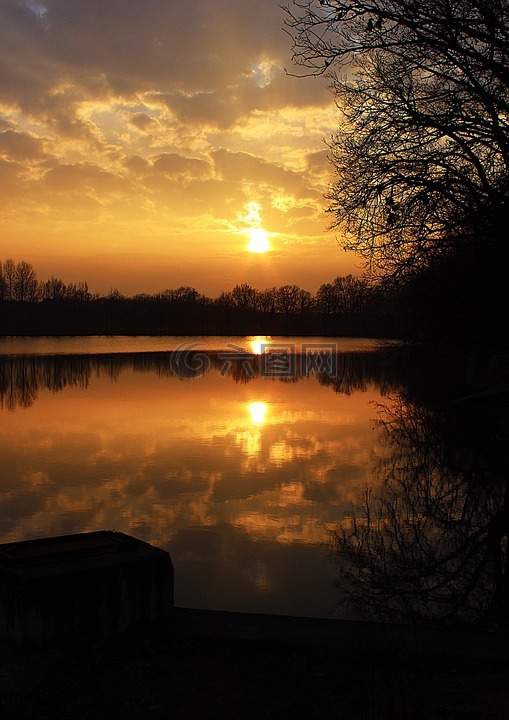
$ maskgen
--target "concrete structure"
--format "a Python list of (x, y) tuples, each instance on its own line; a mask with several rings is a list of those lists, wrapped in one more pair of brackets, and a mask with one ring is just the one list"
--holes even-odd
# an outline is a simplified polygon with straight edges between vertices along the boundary
[(173, 609), (173, 566), (168, 553), (147, 543), (119, 532), (100, 531), (0, 545), (0, 636), (20, 643), (70, 637), (81, 635), (104, 636), (119, 632), (134, 624), (160, 620), (170, 615)]

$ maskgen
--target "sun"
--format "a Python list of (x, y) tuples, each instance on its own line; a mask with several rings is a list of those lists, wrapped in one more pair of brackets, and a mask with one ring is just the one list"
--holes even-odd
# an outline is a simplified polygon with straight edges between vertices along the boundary
[(256, 253), (264, 253), (269, 252), (270, 248), (267, 231), (261, 228), (252, 228), (250, 231), (250, 241), (248, 247), (249, 252)]

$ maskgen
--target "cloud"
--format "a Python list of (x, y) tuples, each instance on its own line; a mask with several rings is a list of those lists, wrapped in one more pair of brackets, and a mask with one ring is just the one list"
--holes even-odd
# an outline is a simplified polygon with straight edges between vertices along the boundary
[(6, 130), (0, 133), (0, 152), (13, 159), (19, 160), (36, 159), (42, 159), (46, 157), (44, 150), (43, 143), (41, 139), (25, 132), (18, 132), (11, 130)]
[(314, 106), (319, 107), (329, 104), (330, 100), (319, 82), (297, 81), (284, 75), (283, 68), (279, 66), (275, 77), (267, 80), (267, 85), (259, 86), (255, 66), (250, 76), (240, 76), (236, 85), (222, 86), (216, 89), (199, 91), (191, 93), (181, 90), (171, 93), (152, 96), (152, 100), (161, 102), (174, 113), (180, 122), (212, 126), (224, 131), (246, 121), (252, 113), (273, 111), (285, 108), (300, 108)]
[(0, 157), (0, 195), (4, 198), (17, 194), (22, 190), (22, 185), (20, 181), (20, 177), (23, 172), (23, 166), (18, 163), (5, 160)]
[(157, 128), (158, 124), (156, 119), (152, 118), (145, 113), (140, 112), (132, 114), (129, 121), (132, 126), (133, 126), (137, 129), (145, 132), (153, 128)]
[(119, 188), (120, 184), (120, 180), (114, 175), (88, 163), (83, 164), (60, 165), (49, 170), (44, 177), (44, 183), (50, 190), (70, 192), (78, 190), (91, 190), (99, 192), (108, 192)]
[(223, 179), (238, 182), (244, 181), (257, 184), (265, 184), (282, 189), (296, 197), (312, 197), (317, 195), (315, 191), (308, 187), (303, 176), (299, 173), (245, 152), (231, 152), (223, 148), (211, 153), (216, 170)]
[[(15, 65), (9, 61), (10, 77), (4, 76), (1, 87), (13, 89), (12, 77), (22, 81), (20, 90), (52, 85), (55, 79), (73, 75), (79, 79), (91, 78), (99, 72), (104, 74), (110, 89), (125, 95), (147, 87), (166, 88), (175, 85), (197, 90), (208, 90), (245, 73), (253, 57), (268, 54), (286, 58), (287, 39), (281, 31), (280, 8), (270, 0), (218, 0), (214, 3), (202, 0), (183, 5), (167, 0), (109, 0), (108, 4), (100, 0), (45, 0), (43, 14), (35, 13), (23, 2), (2, 3), (0, 11), (5, 42), (3, 55), (22, 44), (26, 50)], [(35, 58), (44, 61), (43, 67), (32, 64)]]
[[(134, 98), (146, 93), (155, 93), (184, 122), (214, 123), (221, 128), (228, 127), (252, 111), (285, 106), (321, 105), (325, 102), (320, 83), (299, 81), (285, 76), (284, 69), (289, 57), (289, 41), (281, 29), (283, 12), (273, 0), (219, 0), (213, 3), (203, 0), (184, 5), (167, 0), (109, 0), (108, 4), (100, 0), (46, 0), (43, 10), (34, 11), (34, 5), (20, 2), (4, 3), (0, 8), (0, 99), (17, 105), (27, 113), (44, 113), (48, 123), (53, 122), (57, 132), (83, 132), (86, 128), (76, 113), (82, 99)], [(146, 130), (154, 121), (138, 112), (129, 121), (139, 129)]]
[[(258, 201), (268, 230), (278, 236), (305, 231), (303, 242), (316, 242), (326, 223), (316, 210), (321, 203), (327, 174), (318, 145), (328, 131), (333, 103), (321, 80), (289, 77), (284, 70), (290, 63), (290, 40), (281, 29), (283, 12), (275, 0), (196, 0), (191, 3), (159, 0), (14, 0), (0, 3), (0, 170), (2, 198), (11, 198), (1, 231), (6, 255), (22, 240), (28, 261), (45, 247), (53, 256), (62, 256), (63, 237), (74, 237), (77, 244), (84, 242), (84, 255), (103, 251), (106, 238), (134, 256), (142, 248), (159, 259), (163, 247), (173, 265), (189, 263), (189, 246), (219, 258), (239, 238), (238, 218), (247, 202)], [(224, 273), (219, 260), (200, 287)], [(292, 207), (310, 209), (293, 213)], [(124, 284), (120, 276), (112, 284)]]
[(170, 175), (185, 175), (199, 177), (210, 173), (210, 164), (206, 161), (194, 158), (185, 157), (176, 153), (166, 153), (161, 155), (154, 161), (153, 166), (154, 171), (164, 173)]
[(126, 168), (137, 175), (147, 172), (150, 166), (148, 161), (144, 158), (139, 155), (135, 155), (124, 159), (123, 163)]
[(323, 150), (307, 154), (306, 159), (307, 171), (311, 174), (317, 176), (329, 175), (330, 171), (330, 162), (328, 150)]

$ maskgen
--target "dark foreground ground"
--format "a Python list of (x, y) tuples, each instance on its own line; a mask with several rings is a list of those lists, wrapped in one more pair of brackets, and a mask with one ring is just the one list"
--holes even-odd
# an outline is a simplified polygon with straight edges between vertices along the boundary
[(22, 650), (0, 644), (0, 719), (53, 720), (179, 718), (278, 720), (345, 718), (349, 720), (408, 719), (480, 720), (509, 718), (509, 644), (503, 635), (479, 629), (443, 629), (210, 612), (176, 609), (173, 619), (164, 626), (141, 629), (107, 641), (82, 640), (66, 646)]

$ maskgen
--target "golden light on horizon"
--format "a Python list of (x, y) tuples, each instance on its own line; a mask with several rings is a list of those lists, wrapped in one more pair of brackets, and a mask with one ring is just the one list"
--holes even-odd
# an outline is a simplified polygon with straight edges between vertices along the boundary
[[(0, 260), (30, 261), (42, 283), (53, 275), (67, 284), (86, 281), (92, 293), (107, 294), (112, 286), (124, 294), (157, 293), (187, 285), (212, 298), (243, 282), (259, 289), (293, 283), (312, 292), (335, 276), (355, 272), (355, 256), (345, 265), (334, 240), (326, 234), (327, 220), (323, 206), (331, 168), (322, 141), (337, 124), (337, 109), (329, 92), (314, 78), (290, 78), (285, 71), (289, 57), (278, 4), (268, 4), (261, 13), (256, 0), (245, 0), (217, 23), (197, 23), (192, 19), (210, 16), (209, 3), (197, 0), (191, 13), (174, 13), (168, 0), (153, 0), (141, 14), (137, 3), (60, 3), (53, 0), (23, 0), (0, 4), (0, 27), (6, 38), (0, 76), (0, 194), (3, 208)], [(203, 78), (197, 77), (195, 67), (207, 68)], [(138, 40), (132, 44), (132, 27)]]
[(248, 247), (248, 251), (254, 253), (262, 254), (267, 252), (270, 250), (270, 246), (268, 238), (268, 233), (262, 228), (253, 228), (249, 231), (250, 233), (250, 241)]
[(251, 402), (249, 406), (249, 411), (251, 415), (253, 423), (256, 425), (261, 425), (265, 422), (265, 418), (267, 411), (267, 406), (265, 402)]

